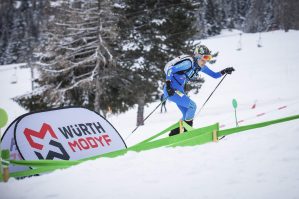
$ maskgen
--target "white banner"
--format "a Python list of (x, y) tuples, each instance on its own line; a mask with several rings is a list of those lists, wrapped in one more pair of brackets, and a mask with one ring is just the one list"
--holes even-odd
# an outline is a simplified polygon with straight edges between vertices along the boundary
[(20, 156), (25, 160), (40, 160), (44, 159), (53, 160), (77, 160), (91, 157), (119, 150), (126, 148), (126, 145), (122, 138), (115, 128), (104, 118), (97, 113), (84, 108), (76, 107), (69, 107), (67, 108), (55, 109), (47, 111), (26, 114), (18, 118), (10, 127), (4, 135), (2, 143), (6, 148), (11, 146), (13, 141)]

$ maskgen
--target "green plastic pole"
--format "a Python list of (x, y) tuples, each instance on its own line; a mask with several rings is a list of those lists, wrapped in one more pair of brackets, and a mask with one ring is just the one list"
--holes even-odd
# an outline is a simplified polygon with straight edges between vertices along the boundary
[(1, 178), (3, 174), (2, 173), (2, 155), (1, 142), (2, 133), (1, 132), (1, 127), (0, 130), (0, 161), (1, 159), (0, 164), (0, 172)]
[[(2, 137), (1, 127), (2, 129), (6, 124), (8, 120), (8, 116), (5, 110), (1, 108), (0, 109), (0, 141)], [(0, 158), (2, 158), (2, 154), (1, 141), (0, 142)], [(2, 177), (2, 161), (0, 164), (0, 171)]]
[(8, 150), (2, 150), (1, 156), (2, 160), (1, 163), (2, 166), (1, 171), (3, 168), (2, 175), (1, 173), (3, 181), (6, 182), (8, 181), (9, 177), (9, 167), (10, 151)]
[(234, 99), (232, 101), (233, 108), (234, 106), (235, 117), (236, 127), (238, 127), (237, 116), (237, 111), (236, 111), (238, 104), (237, 105), (237, 101), (238, 100)]

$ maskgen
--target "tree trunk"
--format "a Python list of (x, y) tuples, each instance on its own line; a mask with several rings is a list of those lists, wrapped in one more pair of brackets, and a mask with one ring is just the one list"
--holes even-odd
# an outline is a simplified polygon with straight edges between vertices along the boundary
[(100, 97), (102, 93), (101, 84), (101, 83), (99, 79), (100, 78), (97, 78), (96, 83), (95, 97), (94, 108), (95, 112), (96, 112), (100, 114), (100, 109), (101, 111), (100, 104)]
[(141, 95), (138, 99), (137, 104), (138, 102), (137, 118), (137, 126), (145, 125), (144, 124), (144, 113), (145, 99), (144, 95)]

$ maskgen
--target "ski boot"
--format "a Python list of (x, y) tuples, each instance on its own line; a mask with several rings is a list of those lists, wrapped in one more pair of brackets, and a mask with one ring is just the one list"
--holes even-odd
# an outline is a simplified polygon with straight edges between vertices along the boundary
[[(180, 133), (180, 127), (178, 127), (172, 130), (171, 131), (169, 134), (169, 136), (171, 136), (176, 135)], [(193, 120), (188, 120), (190, 121), (185, 121), (186, 123), (192, 127), (193, 125)], [(184, 127), (184, 132), (186, 132), (187, 131)]]

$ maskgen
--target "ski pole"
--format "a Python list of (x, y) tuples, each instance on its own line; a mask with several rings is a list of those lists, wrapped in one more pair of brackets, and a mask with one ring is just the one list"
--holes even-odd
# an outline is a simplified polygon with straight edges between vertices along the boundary
[[(144, 119), (142, 123), (144, 123), (157, 109), (166, 101), (168, 97), (166, 97), (163, 101), (158, 104), (158, 106), (156, 106), (154, 110)], [(135, 129), (129, 134), (125, 140), (126, 140), (138, 129), (140, 125), (137, 125)]]
[(219, 86), (225, 78), (227, 75), (226, 73), (225, 75), (218, 84), (210, 95), (204, 103), (197, 113), (195, 117), (199, 116), (198, 115), (201, 111), (205, 105), (208, 101)]

